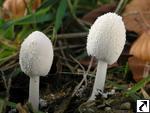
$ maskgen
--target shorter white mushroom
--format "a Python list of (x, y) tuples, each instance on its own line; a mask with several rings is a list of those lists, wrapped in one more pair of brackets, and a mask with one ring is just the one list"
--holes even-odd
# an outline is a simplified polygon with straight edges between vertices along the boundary
[(32, 105), (35, 110), (38, 110), (39, 104), (39, 77), (47, 75), (51, 67), (53, 60), (53, 49), (52, 44), (48, 37), (44, 34), (42, 32), (36, 31), (32, 33), (31, 33), (24, 41), (21, 45), (20, 53), (19, 57), (19, 61), (21, 68), (22, 71), (30, 77), (29, 94), (29, 103), (30, 101)]
[(90, 55), (96, 57), (98, 60), (98, 64), (96, 76), (93, 89), (92, 94), (89, 100), (95, 100), (95, 95), (99, 94), (98, 93), (98, 90), (101, 90), (103, 93), (106, 76), (107, 65), (116, 62), (122, 51), (124, 47), (125, 43), (125, 39), (126, 35), (125, 32), (125, 27), (121, 17), (118, 15), (114, 13), (107, 13), (97, 18), (97, 19), (91, 27), (87, 39), (87, 47), (86, 47), (88, 55)]

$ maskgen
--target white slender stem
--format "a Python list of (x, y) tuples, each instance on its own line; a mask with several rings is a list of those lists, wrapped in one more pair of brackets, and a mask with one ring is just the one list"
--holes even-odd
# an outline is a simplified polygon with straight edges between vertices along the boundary
[(30, 81), (29, 85), (30, 83), (29, 88), (29, 101), (32, 105), (34, 110), (38, 110), (39, 104), (39, 76), (33, 76), (35, 77), (30, 77)]
[(149, 75), (150, 69), (149, 61), (148, 63), (147, 61), (144, 67), (143, 77), (145, 78)]
[(90, 96), (89, 100), (95, 100), (96, 95), (97, 95), (99, 90), (101, 90), (103, 93), (106, 76), (107, 66), (107, 63), (103, 61), (101, 61), (99, 59), (97, 69), (96, 76), (93, 89), (91, 97)]

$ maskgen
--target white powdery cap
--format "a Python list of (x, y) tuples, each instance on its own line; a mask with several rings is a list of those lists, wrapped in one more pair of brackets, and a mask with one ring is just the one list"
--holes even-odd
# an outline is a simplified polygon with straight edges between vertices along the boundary
[(19, 61), (21, 68), (22, 71), (26, 74), (32, 77), (33, 76), (43, 76), (47, 75), (51, 67), (53, 60), (53, 49), (52, 44), (48, 37), (44, 34), (42, 32), (36, 31), (34, 32), (33, 32), (25, 39), (21, 45), (20, 53), (19, 57)]
[(124, 47), (126, 39), (126, 32), (124, 24), (121, 17), (118, 15), (114, 13), (107, 13), (97, 18), (97, 19), (91, 27), (91, 28), (88, 35), (87, 40), (87, 45), (86, 50), (87, 48), (87, 53), (92, 56), (94, 56), (99, 60), (101, 60), (107, 62), (108, 64), (112, 64), (113, 63), (117, 60), (121, 53)]

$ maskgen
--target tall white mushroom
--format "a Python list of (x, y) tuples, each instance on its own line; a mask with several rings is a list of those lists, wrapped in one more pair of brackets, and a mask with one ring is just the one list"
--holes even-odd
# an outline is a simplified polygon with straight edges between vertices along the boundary
[(51, 67), (53, 60), (53, 49), (52, 44), (48, 37), (44, 34), (42, 32), (36, 31), (34, 32), (33, 32), (25, 39), (21, 45), (20, 53), (19, 57), (19, 61), (21, 68), (22, 71), (30, 77), (29, 94), (29, 101), (32, 105), (35, 110), (38, 110), (39, 104), (39, 77), (47, 75)]
[(101, 90), (103, 93), (106, 76), (107, 65), (116, 62), (122, 51), (124, 47), (126, 38), (125, 39), (126, 35), (125, 32), (126, 32), (124, 24), (121, 17), (118, 15), (114, 13), (107, 13), (97, 18), (97, 19), (91, 27), (87, 39), (87, 47), (86, 47), (88, 55), (90, 55), (96, 57), (98, 61), (98, 64), (96, 76), (93, 89), (92, 94), (89, 100), (95, 100), (95, 95), (99, 94), (98, 93), (98, 90)]

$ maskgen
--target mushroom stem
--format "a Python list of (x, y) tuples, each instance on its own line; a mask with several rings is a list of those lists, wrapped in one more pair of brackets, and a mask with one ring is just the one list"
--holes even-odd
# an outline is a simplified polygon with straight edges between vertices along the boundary
[(89, 100), (95, 100), (96, 96), (97, 94), (98, 96), (98, 91), (102, 91), (103, 93), (106, 76), (107, 64), (107, 63), (103, 61), (99, 60), (98, 63), (97, 69), (96, 76), (93, 89), (91, 97), (90, 96)]
[(39, 104), (39, 76), (33, 76), (31, 77), (30, 78), (29, 92), (29, 101), (32, 105), (33, 109), (38, 110)]
[(146, 62), (145, 66), (144, 67), (143, 77), (145, 78), (149, 75), (150, 67), (149, 62)]

